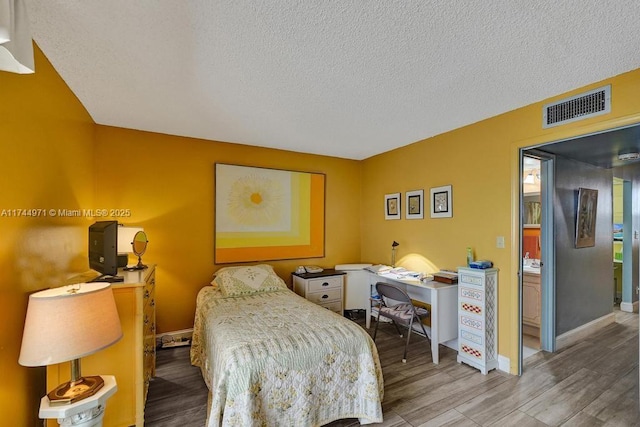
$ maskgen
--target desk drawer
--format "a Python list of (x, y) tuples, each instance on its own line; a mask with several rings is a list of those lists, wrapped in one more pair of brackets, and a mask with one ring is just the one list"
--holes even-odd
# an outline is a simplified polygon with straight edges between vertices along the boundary
[(308, 282), (308, 292), (323, 292), (328, 289), (334, 288), (338, 288), (342, 289), (342, 276), (332, 277), (323, 277), (315, 279), (310, 279)]
[(323, 304), (328, 302), (336, 301), (341, 302), (342, 296), (342, 287), (335, 288), (326, 289), (321, 292), (312, 292), (307, 295), (308, 300), (317, 304)]

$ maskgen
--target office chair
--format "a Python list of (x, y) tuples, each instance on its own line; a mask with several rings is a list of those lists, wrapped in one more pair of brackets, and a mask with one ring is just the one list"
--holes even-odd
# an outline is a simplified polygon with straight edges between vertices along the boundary
[(398, 327), (398, 324), (408, 327), (407, 337), (402, 362), (406, 364), (407, 352), (414, 320), (416, 320), (421, 327), (426, 338), (430, 341), (423, 324), (422, 319), (429, 316), (429, 311), (423, 308), (414, 306), (406, 291), (399, 287), (388, 283), (378, 282), (375, 289), (381, 298), (375, 302), (378, 304), (378, 315), (373, 337), (374, 343), (376, 338), (379, 322), (380, 324), (380, 316), (390, 319), (401, 337), (403, 337), (403, 334)]

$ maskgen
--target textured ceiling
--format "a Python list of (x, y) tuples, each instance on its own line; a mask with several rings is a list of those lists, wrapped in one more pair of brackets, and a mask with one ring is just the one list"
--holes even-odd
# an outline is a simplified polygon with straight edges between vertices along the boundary
[(640, 30), (640, 3), (636, 0), (473, 1), (467, 0), (304, 1), (206, 0), (176, 1), (162, 0), (26, 0), (35, 41), (98, 124), (355, 159), (361, 159), (405, 145), (640, 67)]

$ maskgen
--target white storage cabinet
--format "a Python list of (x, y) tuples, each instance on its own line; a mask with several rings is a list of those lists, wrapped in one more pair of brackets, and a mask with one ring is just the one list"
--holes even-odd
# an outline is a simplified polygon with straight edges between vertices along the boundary
[(459, 282), (458, 287), (458, 352), (457, 361), (478, 368), (485, 376), (490, 370), (498, 368), (497, 315), (498, 269), (476, 269), (460, 267), (458, 271)]

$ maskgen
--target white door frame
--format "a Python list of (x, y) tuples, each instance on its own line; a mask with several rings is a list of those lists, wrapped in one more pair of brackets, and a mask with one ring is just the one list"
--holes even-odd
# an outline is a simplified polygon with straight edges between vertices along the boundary
[(623, 255), (622, 294), (622, 298), (620, 306), (621, 311), (630, 312), (634, 312), (633, 293), (633, 268), (634, 264), (633, 259), (633, 219), (632, 188), (632, 182), (628, 180), (623, 179)]
[(556, 307), (555, 258), (555, 228), (554, 213), (555, 179), (554, 170), (555, 158), (541, 158), (541, 260), (542, 264), (541, 271), (541, 291), (542, 295), (541, 308), (541, 349), (553, 353), (556, 349)]
[[(556, 326), (555, 307), (556, 303), (555, 276), (554, 211), (554, 205), (553, 201), (555, 188), (554, 167), (555, 157), (548, 154), (538, 153), (534, 150), (522, 148), (520, 152), (520, 181), (523, 177), (523, 160), (525, 152), (528, 156), (538, 158), (541, 164), (540, 175), (541, 189), (540, 193), (541, 201), (541, 270), (540, 274), (542, 299), (541, 306), (540, 344), (543, 351), (554, 352), (556, 348), (556, 336), (555, 332)], [(523, 361), (522, 315), (523, 309), (523, 265), (521, 260), (519, 268), (519, 328), (518, 375), (522, 375)], [(523, 221), (524, 193), (520, 190), (520, 249), (518, 253), (522, 254), (523, 240)], [(522, 181), (519, 188), (523, 189)]]

